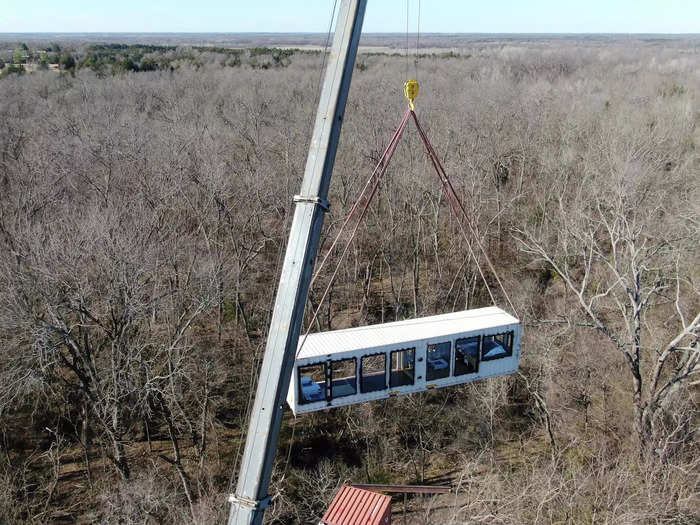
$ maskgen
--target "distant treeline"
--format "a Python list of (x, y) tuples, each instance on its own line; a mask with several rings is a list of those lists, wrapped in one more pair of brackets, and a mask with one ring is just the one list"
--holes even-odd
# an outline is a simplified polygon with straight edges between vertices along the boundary
[[(292, 57), (297, 54), (316, 55), (321, 53), (321, 49), (281, 48), (264, 46), (240, 48), (203, 45), (197, 46), (186, 45), (182, 46), (147, 44), (101, 43), (62, 47), (57, 43), (42, 44), (33, 49), (23, 42), (7, 44), (4, 48), (0, 42), (0, 79), (13, 73), (22, 74), (29, 71), (55, 69), (71, 73), (81, 69), (89, 69), (100, 75), (118, 74), (132, 72), (168, 70), (173, 71), (186, 64), (198, 69), (206, 63), (217, 62), (223, 67), (237, 67), (246, 66), (252, 69), (264, 69), (286, 68), (292, 63)], [(422, 53), (413, 55), (413, 59), (442, 58), (471, 58), (472, 54), (460, 54), (451, 50), (437, 53)], [(356, 68), (364, 72), (368, 66), (364, 59), (381, 56), (403, 56), (403, 52), (373, 52), (361, 53)]]
[(91, 44), (72, 49), (63, 49), (55, 43), (42, 48), (31, 49), (24, 43), (20, 43), (13, 49), (0, 50), (0, 77), (13, 73), (22, 74), (28, 70), (41, 69), (49, 69), (50, 64), (57, 64), (60, 70), (71, 72), (85, 68), (100, 74), (116, 74), (126, 72), (169, 70), (173, 71), (185, 63), (193, 65), (197, 68), (210, 59), (207, 55), (222, 55), (220, 62), (222, 66), (235, 67), (246, 65), (254, 69), (265, 69), (285, 67), (291, 65), (291, 57), (298, 53), (315, 54), (320, 52), (315, 50), (286, 49), (265, 47), (241, 48), (229, 48), (213, 46), (174, 46), (112, 43), (113, 44)]

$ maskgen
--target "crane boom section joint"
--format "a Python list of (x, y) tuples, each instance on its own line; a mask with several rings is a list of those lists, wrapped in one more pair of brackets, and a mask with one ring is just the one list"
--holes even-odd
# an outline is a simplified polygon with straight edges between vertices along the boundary
[(324, 212), (330, 212), (330, 204), (328, 200), (315, 196), (309, 196), (295, 195), (293, 198), (293, 202), (298, 203), (309, 203), (319, 205)]

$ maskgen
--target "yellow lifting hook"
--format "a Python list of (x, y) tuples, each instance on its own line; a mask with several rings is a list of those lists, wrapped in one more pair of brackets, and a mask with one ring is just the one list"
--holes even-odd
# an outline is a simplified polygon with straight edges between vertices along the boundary
[(404, 83), (404, 93), (409, 102), (409, 106), (412, 111), (416, 110), (415, 109), (414, 102), (415, 98), (417, 98), (419, 90), (419, 86), (418, 82), (414, 79), (410, 79)]

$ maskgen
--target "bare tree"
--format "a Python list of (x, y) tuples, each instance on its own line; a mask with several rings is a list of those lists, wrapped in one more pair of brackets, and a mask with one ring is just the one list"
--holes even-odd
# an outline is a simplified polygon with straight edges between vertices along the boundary
[[(692, 267), (682, 261), (690, 260), (700, 238), (696, 221), (672, 214), (664, 194), (654, 194), (650, 184), (658, 180), (655, 173), (626, 171), (613, 176), (612, 180), (590, 179), (580, 186), (572, 181), (558, 185), (539, 223), (533, 228), (516, 230), (516, 236), (523, 250), (550, 266), (573, 297), (585, 319), (581, 323), (600, 332), (608, 342), (609, 347), (623, 357), (627, 367), (634, 410), (634, 429), (644, 450), (654, 449), (660, 437), (654, 434), (655, 424), (676, 395), (686, 395), (686, 388), (699, 384), (700, 360), (698, 341), (700, 330), (699, 287), (693, 280)], [(573, 323), (579, 322), (567, 312), (559, 312)]]

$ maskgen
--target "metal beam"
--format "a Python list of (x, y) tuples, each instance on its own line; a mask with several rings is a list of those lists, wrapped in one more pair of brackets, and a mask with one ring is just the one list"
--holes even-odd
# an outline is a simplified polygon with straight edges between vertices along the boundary
[(450, 492), (450, 486), (434, 486), (412, 485), (392, 485), (370, 484), (352, 484), (351, 486), (356, 488), (374, 491), (384, 492), (399, 493), (433, 494), (442, 494)]
[(317, 252), (324, 214), (328, 207), (326, 200), (365, 11), (367, 0), (342, 0), (318, 109), (300, 195), (295, 198), (296, 204), (279, 285), (250, 421), (235, 494), (230, 497), (231, 504), (228, 525), (260, 525), (269, 500), (267, 493), (277, 447), (285, 399), (294, 362), (312, 270)]

